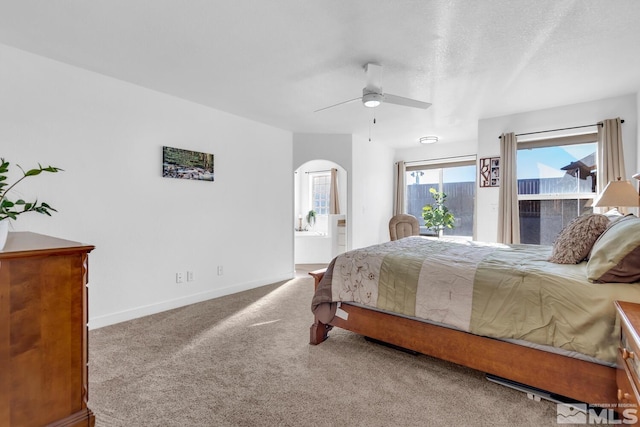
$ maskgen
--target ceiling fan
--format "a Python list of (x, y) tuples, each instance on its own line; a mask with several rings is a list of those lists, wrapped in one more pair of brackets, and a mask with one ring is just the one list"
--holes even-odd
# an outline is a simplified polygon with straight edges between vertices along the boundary
[(433, 104), (383, 92), (381, 83), (382, 71), (382, 66), (374, 63), (367, 63), (364, 67), (366, 75), (366, 85), (363, 89), (363, 96), (355, 98), (332, 105), (314, 111), (317, 112), (338, 106), (361, 100), (364, 106), (372, 108), (379, 106), (382, 102), (410, 107), (424, 109), (428, 108)]

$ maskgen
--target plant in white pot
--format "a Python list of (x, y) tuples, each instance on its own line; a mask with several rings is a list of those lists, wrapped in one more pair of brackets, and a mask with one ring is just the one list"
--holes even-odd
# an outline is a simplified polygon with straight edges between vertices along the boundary
[(63, 170), (54, 166), (42, 167), (39, 163), (38, 168), (31, 169), (26, 171), (19, 165), (15, 165), (22, 171), (22, 176), (12, 184), (6, 183), (8, 176), (10, 163), (3, 158), (0, 158), (0, 250), (3, 249), (7, 239), (9, 220), (16, 220), (19, 215), (29, 212), (35, 212), (51, 216), (51, 211), (57, 211), (45, 202), (38, 203), (38, 200), (30, 202), (20, 199), (13, 201), (8, 198), (8, 194), (15, 186), (28, 177), (36, 176), (44, 172), (49, 172), (54, 173)]
[(307, 213), (306, 218), (307, 224), (311, 227), (313, 227), (315, 225), (316, 221), (316, 212), (313, 210), (311, 210)]

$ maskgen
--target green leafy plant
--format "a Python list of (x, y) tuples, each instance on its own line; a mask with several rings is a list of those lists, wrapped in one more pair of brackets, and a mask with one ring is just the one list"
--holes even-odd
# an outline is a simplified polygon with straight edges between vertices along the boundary
[(15, 165), (22, 171), (23, 176), (21, 177), (12, 184), (6, 182), (8, 175), (10, 163), (3, 158), (0, 158), (0, 221), (4, 220), (8, 218), (16, 220), (19, 215), (29, 212), (35, 212), (51, 216), (51, 211), (58, 212), (54, 208), (44, 202), (38, 203), (37, 199), (32, 202), (27, 202), (23, 199), (19, 199), (14, 202), (8, 199), (7, 195), (15, 186), (28, 177), (36, 176), (44, 172), (56, 173), (63, 170), (54, 166), (42, 167), (39, 163), (38, 168), (31, 169), (26, 171), (19, 165)]
[(307, 214), (306, 216), (306, 220), (309, 225), (311, 226), (315, 225), (316, 221), (316, 213), (314, 210), (310, 210)]
[(455, 224), (455, 218), (454, 216), (445, 205), (447, 195), (443, 192), (439, 192), (433, 187), (429, 189), (435, 201), (434, 204), (425, 205), (422, 210), (423, 212), (423, 217), (426, 227), (440, 234), (441, 230), (445, 228), (454, 228)]

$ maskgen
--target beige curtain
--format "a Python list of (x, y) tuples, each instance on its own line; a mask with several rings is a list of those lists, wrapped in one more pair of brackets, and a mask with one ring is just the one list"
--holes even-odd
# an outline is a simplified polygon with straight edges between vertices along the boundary
[(520, 244), (520, 233), (517, 180), (516, 162), (517, 156), (517, 140), (514, 133), (501, 134), (500, 143), (500, 178), (499, 195), (498, 218), (498, 242), (508, 244)]
[(618, 177), (626, 180), (623, 151), (621, 119), (619, 118), (605, 120), (598, 127), (598, 145), (597, 151), (598, 158), (597, 189), (599, 195), (610, 181), (616, 181)]
[(337, 173), (337, 169), (333, 168), (331, 170), (330, 200), (330, 214), (340, 214), (339, 197), (338, 188)]
[(406, 165), (404, 161), (396, 162), (395, 175), (395, 180), (396, 184), (394, 192), (394, 197), (393, 214), (396, 215), (404, 213), (405, 207), (405, 183)]

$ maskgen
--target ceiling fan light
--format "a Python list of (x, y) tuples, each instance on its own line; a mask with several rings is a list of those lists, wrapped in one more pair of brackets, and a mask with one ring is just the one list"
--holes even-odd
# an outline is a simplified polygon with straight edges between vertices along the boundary
[(367, 93), (363, 95), (362, 100), (363, 104), (367, 107), (372, 108), (376, 107), (380, 105), (383, 99), (382, 95), (377, 93)]
[(436, 136), (425, 136), (419, 138), (419, 142), (422, 144), (430, 144), (438, 142), (438, 139), (440, 139)]

